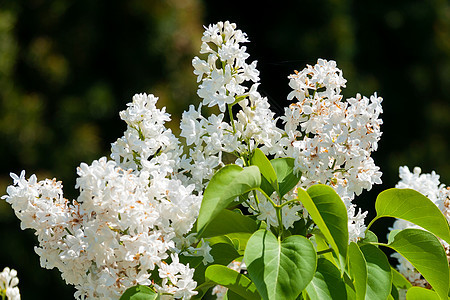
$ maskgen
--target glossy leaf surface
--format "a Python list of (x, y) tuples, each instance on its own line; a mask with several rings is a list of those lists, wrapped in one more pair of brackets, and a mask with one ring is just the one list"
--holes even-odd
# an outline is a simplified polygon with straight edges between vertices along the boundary
[(261, 179), (260, 172), (257, 166), (251, 166), (244, 169), (236, 165), (227, 165), (218, 171), (212, 178), (204, 192), (202, 202), (197, 221), (197, 231), (200, 237), (205, 228), (221, 211), (227, 207), (239, 196), (259, 187), (261, 183)]
[(303, 289), (307, 286), (314, 276), (317, 262), (317, 257), (316, 252), (311, 242), (303, 236), (293, 235), (282, 241), (269, 231), (263, 229), (255, 232), (248, 242), (244, 257), (249, 275), (256, 286), (260, 294), (263, 299), (296, 299)]
[(340, 275), (340, 272), (335, 265), (328, 260), (324, 258), (319, 258), (317, 264), (317, 269), (313, 279), (306, 288), (308, 295), (311, 300), (317, 300), (334, 299), (336, 300), (347, 299), (347, 293), (344, 281), (343, 280)]
[(396, 188), (383, 191), (378, 196), (376, 200), (375, 206), (377, 214), (376, 218), (387, 217), (393, 217), (409, 221), (431, 232), (447, 242), (450, 243), (450, 227), (445, 217), (434, 203), (417, 191), (410, 189), (394, 189)]
[(249, 278), (242, 274), (225, 266), (219, 265), (211, 265), (206, 269), (205, 276), (206, 280), (212, 281), (220, 285), (227, 287), (235, 293), (246, 299), (261, 299), (254, 285)]
[(396, 234), (393, 241), (389, 244), (387, 246), (398, 252), (410, 262), (422, 275), (431, 285), (433, 288), (442, 299), (447, 299), (447, 295), (449, 290), (449, 272), (447, 256), (439, 240), (432, 234), (426, 231), (418, 229), (405, 229)]
[(341, 272), (343, 272), (346, 261), (349, 235), (348, 237), (348, 221), (347, 210), (344, 203), (332, 188), (328, 186), (319, 184), (311, 187), (306, 192), (300, 188), (298, 190), (298, 197), (299, 199), (307, 210), (310, 216), (321, 231), (327, 241), (335, 251), (339, 258)]

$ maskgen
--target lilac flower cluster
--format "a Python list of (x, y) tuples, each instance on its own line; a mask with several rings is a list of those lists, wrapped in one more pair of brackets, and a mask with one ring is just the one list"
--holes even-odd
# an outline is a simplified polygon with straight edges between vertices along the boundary
[[(39, 182), (34, 174), (27, 180), (23, 171), (19, 176), (12, 174), (14, 182), (3, 197), (12, 207), (20, 220), (22, 229), (30, 228), (35, 230), (39, 243), (35, 250), (40, 257), (42, 267), (59, 269), (65, 282), (76, 286), (76, 299), (117, 299), (127, 288), (137, 284), (148, 285), (158, 292), (169, 297), (187, 299), (196, 294), (196, 283), (193, 279), (194, 270), (179, 261), (180, 256), (201, 256), (205, 264), (213, 261), (207, 241), (199, 240), (191, 232), (199, 211), (203, 192), (215, 172), (227, 163), (235, 163), (246, 167), (254, 150), (260, 148), (266, 155), (274, 157), (294, 157), (295, 171), (301, 174), (301, 182), (281, 199), (274, 193), (269, 200), (259, 193), (251, 194), (244, 204), (258, 219), (266, 222), (268, 226), (281, 226), (288, 228), (308, 213), (298, 201), (282, 207), (282, 223), (277, 219), (273, 203), (278, 204), (297, 198), (297, 187), (307, 188), (316, 183), (329, 184), (341, 196), (348, 209), (350, 239), (355, 240), (364, 236), (364, 218), (366, 214), (361, 212), (352, 201), (355, 196), (381, 182), (381, 173), (370, 156), (376, 149), (381, 135), (380, 127), (381, 99), (376, 94), (368, 98), (357, 95), (344, 101), (340, 91), (347, 83), (334, 61), (318, 60), (317, 64), (289, 76), (292, 91), (287, 98), (297, 100), (287, 108), (280, 119), (275, 118), (267, 99), (258, 92), (259, 76), (255, 61), (247, 63), (249, 56), (243, 43), (248, 42), (248, 37), (231, 22), (220, 22), (205, 28), (200, 52), (205, 58), (195, 57), (192, 62), (199, 86), (197, 93), (202, 101), (197, 107), (192, 105), (183, 113), (180, 126), (185, 147), (165, 124), (171, 118), (164, 110), (156, 108), (158, 97), (139, 93), (119, 116), (128, 124), (124, 135), (112, 144), (111, 161), (104, 157), (89, 165), (82, 163), (78, 169), (77, 187), (81, 192), (76, 200), (64, 199), (61, 181), (47, 179)], [(204, 106), (212, 107), (217, 106), (219, 113), (203, 114)]]
[[(34, 249), (40, 257), (42, 267), (59, 269), (64, 280), (76, 287), (75, 298), (80, 299), (117, 299), (127, 288), (137, 284), (152, 285), (159, 291), (187, 299), (194, 295), (196, 284), (193, 280), (193, 269), (178, 262), (178, 253), (186, 252), (196, 256), (204, 253), (192, 247), (187, 247), (195, 242), (195, 237), (189, 235), (198, 214), (202, 196), (193, 193), (194, 185), (186, 185), (177, 177), (179, 154), (178, 140), (163, 125), (170, 117), (155, 107), (156, 99), (153, 95), (137, 94), (126, 111), (120, 115), (128, 125), (125, 135), (112, 145), (112, 161), (103, 157), (89, 165), (82, 163), (77, 171), (79, 177), (76, 184), (81, 193), (76, 200), (70, 201), (63, 197), (62, 183), (55, 180), (38, 181), (34, 174), (27, 180), (23, 171), (20, 176), (12, 174), (14, 184), (8, 187), (6, 201), (10, 203), (21, 223), (22, 229), (33, 228), (40, 244)], [(155, 269), (159, 270), (160, 283), (150, 274)]]
[(5, 267), (1, 273), (0, 271), (0, 295), (2, 299), (6, 299), (11, 300), (20, 300), (21, 298), (20, 292), (18, 287), (17, 286), (19, 282), (19, 280), (17, 276), (17, 271), (8, 267)]
[[(450, 223), (450, 187), (447, 187), (439, 181), (440, 176), (433, 171), (430, 173), (422, 173), (422, 171), (419, 167), (415, 167), (412, 172), (405, 166), (399, 168), (400, 181), (397, 183), (396, 188), (411, 189), (418, 191), (432, 201), (441, 211)], [(408, 260), (396, 252), (391, 256), (397, 258), (398, 262), (397, 268), (401, 274), (405, 276), (413, 285), (424, 287), (428, 286), (428, 283)], [(401, 230), (409, 228), (422, 228), (405, 220), (397, 219), (389, 230)], [(449, 258), (450, 258), (450, 246), (445, 241), (440, 240)], [(402, 291), (404, 299), (404, 295), (405, 291)]]

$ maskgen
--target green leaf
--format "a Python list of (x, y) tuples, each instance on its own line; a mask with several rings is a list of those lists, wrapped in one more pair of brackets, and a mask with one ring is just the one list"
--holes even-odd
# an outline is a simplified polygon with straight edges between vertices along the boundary
[(415, 286), (408, 289), (408, 290), (406, 294), (406, 299), (409, 300), (425, 300), (423, 299), (430, 300), (439, 300), (441, 299), (437, 293), (435, 291), (427, 289), (420, 287)]
[(365, 299), (366, 294), (367, 286), (368, 275), (367, 264), (364, 256), (359, 247), (355, 242), (351, 242), (349, 246), (348, 252), (349, 264), (349, 271), (354, 284), (356, 295), (356, 300)]
[[(315, 228), (312, 232), (313, 236), (310, 238), (314, 243), (315, 241), (316, 251), (318, 252), (328, 250), (330, 247), (321, 231)], [(320, 257), (324, 257), (337, 266), (336, 261), (334, 257), (332, 252), (328, 252), (321, 254)]]
[(367, 244), (360, 247), (360, 249), (366, 261), (367, 269), (367, 286), (366, 295), (365, 299), (386, 299), (390, 295), (392, 284), (392, 279), (391, 268), (388, 259), (382, 250), (373, 245)]
[(247, 243), (249, 239), (253, 233), (240, 232), (238, 233), (230, 233), (226, 235), (232, 242), (236, 249), (240, 255), (244, 255), (244, 253)]
[(301, 218), (301, 219), (293, 223), (293, 228), (289, 230), (292, 235), (301, 235), (306, 236), (308, 232), (307, 224), (307, 220), (303, 218)]
[(243, 297), (229, 289), (226, 293), (223, 299), (224, 300), (245, 300), (247, 299)]
[(244, 232), (251, 233), (255, 232), (258, 228), (257, 223), (252, 219), (237, 212), (232, 211), (225, 209), (217, 214), (215, 218), (211, 220), (202, 233), (202, 237), (206, 238), (215, 236), (224, 235), (229, 233)]
[(215, 283), (226, 287), (246, 299), (261, 299), (257, 291), (255, 285), (251, 281), (251, 280), (244, 275), (239, 273), (236, 271), (221, 265), (210, 265), (206, 270), (205, 275), (206, 279), (215, 282)]
[(344, 286), (346, 287), (347, 295), (347, 300), (356, 300), (356, 295), (354, 289), (353, 289), (347, 284)]
[(404, 289), (409, 289), (412, 285), (410, 281), (408, 280), (400, 273), (395, 269), (391, 267), (391, 271), (393, 275), (393, 283), (397, 288)]
[(272, 195), (275, 190), (274, 189), (270, 183), (263, 177), (261, 177), (261, 183), (260, 187), (268, 196)]
[(248, 242), (244, 257), (244, 260), (247, 265), (248, 274), (256, 286), (260, 294), (263, 299), (295, 299), (313, 278), (315, 272), (317, 261), (317, 257), (315, 249), (311, 242), (303, 236), (293, 235), (282, 241), (267, 230), (259, 230), (252, 235)]
[(447, 242), (450, 243), (450, 230), (448, 222), (437, 206), (430, 200), (417, 191), (409, 189), (389, 189), (380, 193), (376, 200), (375, 206), (377, 214), (376, 218), (371, 222), (373, 223), (377, 219), (383, 217), (393, 217), (409, 221), (431, 232)]
[(196, 268), (200, 265), (203, 264), (203, 257), (201, 256), (186, 256), (183, 254), (179, 254), (179, 259), (180, 263), (185, 264), (189, 264), (191, 268)]
[(300, 180), (302, 174), (294, 174), (294, 158), (278, 158), (270, 161), (274, 169), (276, 174), (279, 187), (279, 192), (280, 198), (293, 189), (297, 184)]
[(366, 234), (365, 232), (365, 236), (361, 241), (360, 239), (357, 243), (360, 247), (362, 244), (369, 243), (378, 243), (378, 236), (377, 238), (376, 234), (369, 230), (367, 230)]
[(227, 265), (236, 258), (240, 256), (239, 252), (236, 249), (231, 239), (225, 235), (221, 237), (213, 238), (209, 239), (211, 248), (210, 253), (213, 256), (215, 264)]
[(258, 147), (254, 152), (252, 157), (251, 160), (252, 165), (256, 165), (259, 169), (264, 178), (266, 179), (273, 189), (274, 190), (279, 194), (279, 190), (277, 176), (273, 167), (269, 160), (262, 151)]
[(390, 298), (394, 300), (399, 300), (399, 293), (397, 287), (393, 284), (392, 283)]
[(405, 258), (414, 266), (431, 285), (433, 288), (442, 299), (447, 299), (447, 296), (449, 288), (449, 272), (447, 256), (443, 247), (437, 238), (432, 234), (426, 231), (418, 229), (405, 229), (396, 234), (393, 241), (389, 244), (384, 246), (389, 247), (401, 254)]
[(347, 293), (344, 281), (341, 277), (339, 269), (332, 263), (328, 260), (324, 258), (319, 258), (317, 262), (317, 269), (313, 279), (306, 288), (308, 295), (311, 300), (336, 299), (336, 300), (347, 299)]
[(208, 280), (207, 282), (205, 282), (196, 287), (195, 291), (199, 292), (198, 293), (198, 294), (191, 297), (191, 300), (202, 299), (211, 287), (213, 287), (217, 284)]
[(396, 230), (392, 230), (389, 232), (388, 239), (388, 244), (392, 242), (394, 239), (396, 234), (397, 234), (402, 230), (398, 229), (394, 229)]
[(239, 196), (259, 187), (261, 182), (260, 172), (257, 166), (250, 166), (243, 169), (239, 166), (230, 164), (224, 167), (217, 172), (212, 178), (204, 192), (202, 202), (197, 221), (197, 228), (198, 236), (201, 236), (205, 228), (216, 216)]
[[(210, 253), (214, 259), (213, 264), (220, 264), (226, 266), (234, 260), (237, 259), (243, 255), (236, 250), (232, 240), (226, 236), (216, 236), (208, 239), (209, 243), (211, 247)], [(184, 263), (189, 262), (191, 268), (195, 268), (194, 279), (198, 284), (203, 284), (205, 281), (205, 271), (207, 266), (202, 263), (203, 257), (191, 257), (198, 264), (192, 265), (184, 256), (180, 256), (180, 262)]]
[(157, 299), (158, 295), (157, 293), (147, 286), (139, 285), (128, 288), (120, 298), (119, 300), (152, 300)]
[(306, 209), (312, 219), (321, 231), (326, 239), (338, 256), (341, 274), (343, 274), (346, 262), (348, 243), (349, 239), (348, 232), (348, 221), (347, 210), (344, 203), (332, 188), (328, 186), (319, 184), (311, 187), (306, 192), (300, 188), (298, 190), (298, 198)]

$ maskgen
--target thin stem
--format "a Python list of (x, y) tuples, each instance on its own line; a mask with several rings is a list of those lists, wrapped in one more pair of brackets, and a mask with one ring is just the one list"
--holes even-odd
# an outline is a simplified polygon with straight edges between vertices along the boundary
[(260, 188), (257, 188), (258, 191), (262, 193), (269, 202), (271, 202), (271, 204), (272, 204), (274, 208), (279, 207), (279, 205), (275, 204), (273, 200)]
[(257, 204), (259, 204), (259, 200), (257, 196), (256, 190), (251, 191), (253, 192), (253, 195)]
[(331, 168), (332, 169), (334, 169), (337, 159), (335, 157)]
[(282, 206), (275, 203), (261, 188), (257, 188), (257, 190), (261, 192), (266, 198), (273, 206), (276, 212), (278, 222), (279, 226), (279, 236), (282, 236), (283, 230), (284, 230), (282, 220)]
[(297, 202), (299, 202), (299, 200), (297, 199), (294, 199), (287, 201), (280, 205), (280, 207), (282, 207), (289, 204)]
[(233, 133), (236, 134), (236, 130), (235, 126), (234, 119), (232, 111), (232, 105), (230, 104), (228, 104), (228, 111), (231, 124), (233, 129)]
[(390, 247), (388, 245), (388, 244), (377, 242), (370, 242), (371, 245), (380, 246)]
[(279, 226), (279, 237), (281, 237), (283, 233), (284, 227), (283, 229), (282, 216), (282, 210), (281, 206), (277, 206), (279, 205), (275, 206), (276, 214), (277, 214), (277, 218)]
[(244, 156), (240, 155), (239, 157), (239, 159), (240, 157), (243, 162), (244, 167), (248, 166), (248, 162), (246, 160)]
[(375, 217), (369, 224), (366, 229), (364, 233), (366, 235), (369, 229), (372, 225), (378, 218), (379, 217)]

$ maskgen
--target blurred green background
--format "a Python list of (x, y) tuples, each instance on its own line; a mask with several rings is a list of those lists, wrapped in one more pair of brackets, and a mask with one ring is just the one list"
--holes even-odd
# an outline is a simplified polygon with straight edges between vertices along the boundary
[[(371, 210), (377, 193), (397, 183), (399, 166), (420, 166), (424, 172), (436, 171), (441, 177), (441, 182), (450, 184), (450, 133), (450, 2), (442, 0), (353, 1), (337, 0), (268, 2), (178, 0), (158, 1), (131, 0), (127, 1), (0, 0), (0, 155), (2, 159), (0, 175), (0, 195), (4, 195), (11, 180), (8, 173), (26, 170), (28, 176), (34, 173), (41, 179), (54, 177), (63, 181), (66, 198), (75, 198), (76, 167), (82, 162), (90, 162), (109, 153), (111, 143), (121, 136), (126, 126), (118, 116), (135, 93), (153, 93), (160, 98), (159, 107), (166, 106), (173, 119), (172, 126), (174, 131), (183, 111), (192, 103), (198, 103), (196, 79), (192, 73), (191, 60), (198, 53), (203, 26), (228, 19), (249, 35), (248, 51), (261, 72), (261, 90), (279, 114), (287, 103), (286, 98), (289, 91), (287, 76), (295, 69), (300, 70), (307, 64), (314, 64), (319, 57), (336, 60), (348, 82), (343, 93), (347, 98), (359, 93), (369, 96), (375, 92), (384, 98), (383, 135), (379, 149), (373, 156), (383, 172), (383, 185), (363, 194), (357, 204)], [(0, 268), (7, 266), (18, 269), (22, 299), (71, 299), (75, 289), (63, 283), (57, 270), (44, 270), (39, 267), (39, 259), (32, 249), (37, 243), (32, 231), (21, 231), (19, 223), (8, 204), (0, 200)], [(384, 235), (388, 222), (374, 227)]]

